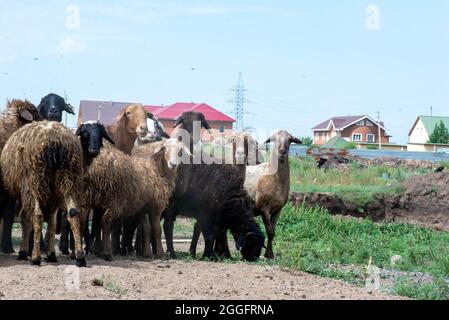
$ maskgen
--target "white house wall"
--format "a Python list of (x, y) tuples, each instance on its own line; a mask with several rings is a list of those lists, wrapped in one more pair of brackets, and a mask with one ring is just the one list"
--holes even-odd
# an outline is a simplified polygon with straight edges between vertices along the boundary
[(416, 125), (411, 133), (409, 137), (409, 143), (427, 143), (429, 139), (429, 136), (421, 119), (419, 119)]

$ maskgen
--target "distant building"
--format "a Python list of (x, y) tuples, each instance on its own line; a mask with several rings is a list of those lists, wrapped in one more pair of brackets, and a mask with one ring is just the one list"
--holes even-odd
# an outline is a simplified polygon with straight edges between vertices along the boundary
[[(312, 128), (313, 134), (313, 143), (317, 145), (322, 145), (335, 137), (341, 137), (348, 141), (358, 144), (379, 144), (379, 137), (382, 144), (390, 144), (389, 140), (391, 136), (387, 134), (387, 130), (384, 126), (384, 122), (377, 123), (377, 121), (366, 115), (360, 116), (333, 117)], [(380, 128), (380, 138), (379, 135), (379, 126)]]
[[(233, 124), (235, 120), (225, 114), (205, 103), (175, 103), (169, 106), (162, 106), (146, 105), (146, 108), (155, 115), (158, 120), (162, 123), (167, 133), (171, 134), (176, 120), (184, 111), (196, 111), (204, 114), (212, 129), (212, 136), (214, 137), (221, 136), (226, 136), (232, 133)], [(113, 123), (120, 111), (131, 103), (106, 101), (99, 101), (81, 100), (78, 118), (78, 125), (87, 121), (97, 120), (106, 125)], [(203, 132), (202, 139), (207, 140), (213, 137), (206, 131)]]
[[(233, 132), (233, 124), (235, 120), (225, 114), (205, 103), (176, 103), (167, 107), (155, 106), (147, 106), (148, 110), (154, 114), (163, 125), (165, 130), (170, 134), (174, 131), (173, 127), (177, 118), (184, 112), (191, 111), (199, 112), (203, 113), (206, 119), (211, 126), (213, 138), (220, 136), (227, 136)], [(209, 133), (205, 132), (202, 137), (204, 141), (210, 139)]]
[(449, 128), (449, 117), (439, 116), (418, 116), (412, 127), (409, 132), (408, 151), (427, 151), (432, 152), (448, 148), (449, 144), (435, 144), (429, 143), (430, 136), (437, 125), (442, 121), (447, 128)]

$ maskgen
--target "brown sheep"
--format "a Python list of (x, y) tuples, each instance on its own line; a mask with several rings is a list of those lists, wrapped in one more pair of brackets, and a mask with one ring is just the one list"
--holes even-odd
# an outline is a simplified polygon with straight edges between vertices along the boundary
[(2, 176), (5, 188), (11, 195), (21, 199), (22, 207), (21, 211), (22, 235), (19, 258), (27, 259), (28, 242), (31, 222), (34, 230), (34, 244), (31, 262), (36, 265), (40, 265), (41, 261), (40, 242), (44, 213), (48, 214), (47, 249), (47, 262), (56, 262), (54, 242), (56, 227), (56, 215), (58, 208), (66, 208), (68, 212), (68, 217), (75, 240), (76, 266), (86, 266), (85, 259), (81, 244), (79, 225), (79, 214), (75, 200), (77, 190), (82, 189), (82, 170), (83, 162), (81, 145), (75, 135), (67, 128), (60, 123), (44, 121), (29, 124), (16, 131), (7, 142), (1, 155)]
[[(22, 126), (36, 120), (41, 120), (41, 116), (39, 114), (37, 109), (33, 104), (26, 100), (12, 100), (7, 102), (6, 110), (3, 113), (0, 118), (0, 153), (10, 136)], [(2, 186), (1, 177), (0, 179), (0, 220), (3, 220), (3, 229), (1, 243), (1, 251), (7, 254), (14, 253), (11, 238), (11, 234), (14, 217), (15, 200), (8, 195), (7, 195)]]
[(274, 258), (272, 247), (272, 242), (275, 235), (275, 227), (281, 211), (288, 199), (290, 187), (289, 150), (290, 144), (293, 143), (301, 144), (301, 141), (285, 131), (279, 131), (268, 139), (265, 143), (274, 142), (274, 148), (272, 152), (270, 162), (263, 163), (257, 166), (248, 167), (244, 186), (248, 194), (255, 203), (255, 215), (262, 215), (268, 239), (268, 245), (265, 253), (265, 257), (270, 259)]
[[(162, 257), (163, 251), (161, 237), (160, 216), (167, 205), (173, 189), (177, 165), (179, 160), (178, 153), (183, 149), (188, 152), (187, 148), (175, 139), (170, 139), (160, 142), (152, 155), (147, 159), (133, 158), (110, 146), (106, 146), (100, 149), (101, 144), (94, 142), (105, 136), (101, 124), (83, 124), (76, 132), (80, 137), (87, 166), (83, 176), (84, 190), (80, 199), (83, 215), (83, 223), (86, 218), (85, 214), (91, 208), (98, 208), (102, 214), (101, 221), (101, 226), (103, 230), (103, 254), (106, 260), (112, 260), (112, 252), (110, 236), (111, 232), (111, 224), (113, 220), (128, 216), (138, 216), (143, 227), (145, 240), (144, 256), (148, 258), (151, 254), (149, 244), (151, 219), (151, 228), (157, 241), (157, 256)], [(102, 231), (98, 229), (95, 234), (97, 250)]]
[(150, 112), (146, 110), (144, 106), (140, 104), (134, 104), (122, 109), (118, 116), (115, 123), (106, 127), (107, 132), (109, 133), (115, 142), (115, 147), (126, 154), (130, 155), (134, 146), (135, 142), (138, 137), (145, 138), (148, 132), (147, 118), (151, 119), (155, 121), (154, 116)]
[[(144, 106), (140, 104), (132, 104), (122, 109), (117, 116), (114, 123), (106, 127), (106, 129), (109, 135), (115, 142), (115, 148), (129, 155), (130, 155), (137, 137), (144, 138), (148, 132), (147, 119), (155, 120), (153, 114), (146, 110)], [(63, 220), (59, 248), (61, 252), (68, 254), (69, 241), (69, 232), (67, 223)], [(112, 239), (113, 249), (114, 253), (118, 252), (120, 248), (120, 238), (121, 221), (113, 221)], [(92, 225), (92, 233), (97, 233), (100, 223), (98, 215), (94, 210)], [(91, 247), (87, 249), (90, 251)], [(88, 246), (92, 245), (88, 243)]]

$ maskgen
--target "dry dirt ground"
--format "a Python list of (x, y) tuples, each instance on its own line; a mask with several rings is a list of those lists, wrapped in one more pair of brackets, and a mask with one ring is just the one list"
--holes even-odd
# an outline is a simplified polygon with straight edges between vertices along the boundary
[[(29, 262), (17, 261), (15, 256), (1, 255), (0, 260), (0, 299), (132, 299), (294, 299), (397, 299), (379, 292), (352, 286), (336, 280), (322, 278), (308, 274), (284, 269), (274, 266), (266, 266), (243, 263), (225, 263), (190, 260), (142, 260), (135, 257), (116, 257), (113, 262), (107, 262), (89, 255), (87, 261), (88, 267), (78, 269), (68, 257), (60, 256), (58, 264), (43, 264), (39, 267), (31, 266)], [(176, 252), (187, 252), (189, 243), (175, 243)], [(202, 250), (204, 245), (200, 242), (198, 252)]]

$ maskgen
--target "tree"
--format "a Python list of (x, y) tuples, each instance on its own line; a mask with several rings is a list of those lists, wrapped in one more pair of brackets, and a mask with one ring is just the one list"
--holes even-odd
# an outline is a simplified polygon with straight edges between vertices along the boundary
[(310, 147), (313, 143), (313, 139), (310, 137), (301, 137), (300, 140), (302, 141), (304, 146)]
[(430, 137), (429, 142), (429, 143), (446, 144), (449, 142), (449, 132), (442, 121), (439, 122), (441, 123), (436, 124), (436, 125)]

